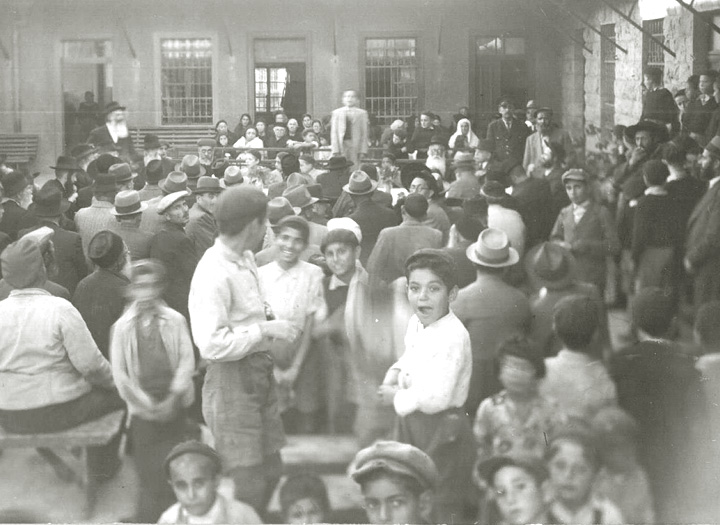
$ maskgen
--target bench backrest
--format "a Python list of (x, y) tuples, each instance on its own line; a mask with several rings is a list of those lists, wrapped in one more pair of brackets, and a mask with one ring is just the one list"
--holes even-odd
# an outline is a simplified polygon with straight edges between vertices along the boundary
[(10, 164), (26, 164), (33, 160), (37, 155), (39, 136), (31, 134), (0, 134), (0, 154), (7, 155), (7, 162)]
[(214, 133), (213, 129), (207, 126), (163, 126), (161, 127), (144, 127), (132, 129), (131, 134), (135, 148), (139, 152), (143, 151), (143, 140), (146, 134), (153, 134), (157, 136), (161, 142), (167, 142), (170, 146), (171, 151), (167, 153), (174, 158), (181, 158), (185, 155), (190, 154), (197, 154), (197, 141), (201, 138), (214, 138)]

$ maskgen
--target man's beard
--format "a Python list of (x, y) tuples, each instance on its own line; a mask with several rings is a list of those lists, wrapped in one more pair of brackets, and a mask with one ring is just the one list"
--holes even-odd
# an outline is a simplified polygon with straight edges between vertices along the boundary
[(446, 172), (446, 161), (444, 158), (432, 157), (428, 157), (426, 161), (426, 166), (431, 170), (435, 169), (439, 170), (442, 175), (444, 176)]
[(127, 138), (129, 135), (129, 133), (126, 120), (120, 120), (116, 121), (112, 121), (108, 122), (108, 126), (114, 133), (118, 138)]

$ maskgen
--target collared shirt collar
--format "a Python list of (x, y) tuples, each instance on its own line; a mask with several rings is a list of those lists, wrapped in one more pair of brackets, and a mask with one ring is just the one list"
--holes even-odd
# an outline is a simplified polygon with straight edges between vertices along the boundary
[(664, 196), (668, 195), (667, 191), (664, 187), (660, 186), (651, 186), (646, 189), (644, 193), (645, 195)]
[(715, 177), (709, 181), (709, 188), (711, 188), (720, 180), (720, 176), (716, 176), (718, 177)]
[(252, 250), (245, 250), (243, 253), (239, 254), (233, 250), (228, 246), (218, 237), (215, 242), (219, 249), (221, 256), (227, 260), (237, 264), (237, 265), (251, 269), (255, 265), (250, 262), (254, 262), (254, 256)]
[[(162, 300), (158, 300), (156, 306), (155, 304), (154, 312), (158, 318), (165, 320), (169, 320), (170, 316), (167, 310), (168, 308), (166, 303)], [(138, 317), (141, 313), (139, 309), (137, 308), (137, 304), (133, 302), (127, 308), (127, 314), (132, 317)]]
[(576, 210), (580, 208), (587, 210), (588, 207), (590, 202), (590, 199), (587, 199), (587, 200), (579, 204), (573, 204), (573, 210)]
[(9, 295), (10, 297), (21, 296), (43, 295), (44, 296), (53, 296), (50, 292), (41, 288), (24, 288), (22, 289), (15, 289), (11, 290)]
[(110, 274), (119, 278), (126, 282), (130, 282), (129, 278), (125, 275), (123, 273), (112, 270), (106, 268), (102, 268), (98, 267), (98, 272), (104, 272)]
[(332, 274), (329, 283), (328, 288), (331, 292), (337, 289), (345, 287), (349, 287), (349, 283), (346, 283), (340, 279), (334, 274)]

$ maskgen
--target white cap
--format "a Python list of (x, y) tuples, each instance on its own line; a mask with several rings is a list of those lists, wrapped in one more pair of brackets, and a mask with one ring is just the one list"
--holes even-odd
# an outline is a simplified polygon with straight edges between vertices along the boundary
[(328, 231), (342, 229), (351, 231), (356, 237), (359, 243), (362, 243), (362, 233), (359, 225), (352, 219), (348, 217), (341, 218), (333, 218), (328, 221), (327, 226)]
[(176, 203), (180, 199), (188, 196), (190, 194), (186, 191), (179, 191), (177, 192), (171, 193), (163, 197), (158, 204), (157, 209), (158, 214), (164, 214), (167, 209)]

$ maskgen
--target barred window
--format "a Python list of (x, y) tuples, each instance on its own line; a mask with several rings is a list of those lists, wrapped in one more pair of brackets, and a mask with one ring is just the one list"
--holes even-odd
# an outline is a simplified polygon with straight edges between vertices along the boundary
[(212, 93), (212, 41), (208, 38), (201, 39), (161, 39), (161, 80), (162, 124), (200, 124), (213, 123)]
[[(653, 67), (659, 69), (664, 73), (665, 57), (664, 52), (658, 43), (649, 38), (647, 35), (643, 35), (643, 61), (644, 67)], [(647, 20), (643, 21), (643, 28), (651, 33), (655, 38), (664, 43), (664, 19), (658, 19), (654, 20)]]
[(418, 113), (418, 63), (416, 38), (367, 38), (365, 42), (365, 87), (366, 109), (376, 116), (378, 124), (388, 124), (399, 118), (405, 118)]
[[(604, 132), (612, 131), (615, 123), (615, 86), (616, 48), (604, 38), (601, 41), (601, 84), (600, 88), (601, 100), (601, 127)], [(602, 34), (613, 42), (616, 40), (615, 29), (615, 24), (606, 24), (601, 26), (601, 30)]]
[(270, 113), (278, 110), (282, 107), (283, 99), (285, 95), (288, 73), (286, 68), (282, 67), (274, 67), (257, 66), (255, 69), (255, 114)]

